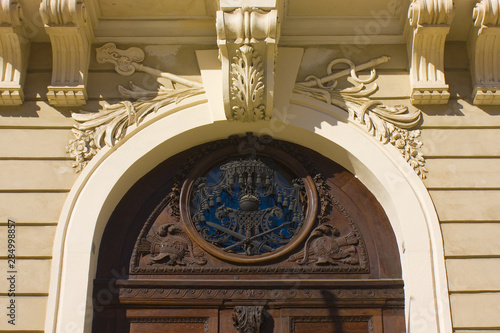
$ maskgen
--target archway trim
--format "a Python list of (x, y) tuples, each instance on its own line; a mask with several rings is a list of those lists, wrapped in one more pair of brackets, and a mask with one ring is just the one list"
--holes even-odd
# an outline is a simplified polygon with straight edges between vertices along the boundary
[[(275, 138), (296, 143), (315, 150), (340, 164), (357, 176), (378, 199), (390, 220), (398, 242), (405, 285), (405, 303), (407, 332), (452, 332), (450, 311), (441, 234), (437, 215), (427, 190), (419, 178), (392, 145), (382, 145), (363, 130), (339, 116), (343, 112), (332, 106), (319, 108), (313, 103), (309, 104), (304, 100), (292, 102), (283, 119), (250, 123), (239, 123), (224, 121), (214, 122), (208, 106), (201, 96), (195, 100), (170, 108), (161, 109), (154, 118), (134, 130), (116, 146), (102, 149), (83, 171), (69, 195), (59, 221), (54, 245), (52, 271), (45, 332), (90, 332), (92, 320), (92, 283), (96, 268), (99, 244), (108, 219), (121, 198), (134, 183), (163, 160), (190, 147), (207, 142), (250, 131), (260, 134), (271, 134)], [(113, 292), (113, 286), (106, 291)]]

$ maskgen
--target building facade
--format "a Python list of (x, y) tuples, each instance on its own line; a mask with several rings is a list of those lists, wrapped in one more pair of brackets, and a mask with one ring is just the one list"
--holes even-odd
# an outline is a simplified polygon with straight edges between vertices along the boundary
[(498, 332), (500, 325), (500, 242), (499, 188), (500, 152), (496, 143), (500, 137), (500, 0), (282, 0), (204, 0), (174, 1), (48, 0), (37, 1), (5, 0), (0, 3), (0, 56), (2, 60), (0, 94), (0, 182), (1, 248), (5, 274), (0, 300), (5, 313), (0, 332), (109, 332), (165, 330), (217, 332), (330, 331), (361, 332)]

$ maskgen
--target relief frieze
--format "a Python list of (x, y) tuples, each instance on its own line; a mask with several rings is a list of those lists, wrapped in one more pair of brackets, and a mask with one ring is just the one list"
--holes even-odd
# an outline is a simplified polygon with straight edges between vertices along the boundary
[[(322, 273), (368, 273), (369, 267), (366, 246), (356, 223), (342, 204), (330, 193), (329, 186), (313, 164), (290, 146), (278, 140), (269, 141), (262, 149), (262, 156), (279, 156), (296, 169), (288, 169), (268, 157), (259, 157), (259, 153), (249, 155), (251, 159), (245, 159), (243, 155), (222, 164), (200, 178), (199, 170), (204, 172), (203, 162), (213, 168), (215, 160), (255, 141), (255, 136), (249, 134), (242, 137), (234, 137), (207, 145), (197, 153), (193, 153), (174, 178), (171, 191), (152, 213), (144, 225), (135, 244), (130, 263), (130, 274), (243, 274)], [(312, 173), (316, 176), (306, 176)]]

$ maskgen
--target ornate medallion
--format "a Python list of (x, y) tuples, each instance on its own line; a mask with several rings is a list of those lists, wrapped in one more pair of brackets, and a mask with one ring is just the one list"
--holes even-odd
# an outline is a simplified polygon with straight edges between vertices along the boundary
[(317, 208), (316, 189), (312, 179), (301, 165), (293, 158), (287, 154), (270, 147), (264, 154), (243, 158), (237, 155), (231, 156), (231, 151), (225, 150), (208, 159), (194, 170), (184, 185), (181, 192), (181, 218), (186, 223), (188, 234), (206, 251), (224, 260), (246, 263), (253, 263), (273, 259), (291, 250), (308, 235), (314, 223)]

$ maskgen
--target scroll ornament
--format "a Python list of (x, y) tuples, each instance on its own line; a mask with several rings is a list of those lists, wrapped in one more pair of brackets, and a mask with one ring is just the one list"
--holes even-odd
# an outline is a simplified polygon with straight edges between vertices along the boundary
[[(426, 178), (425, 158), (419, 150), (423, 143), (419, 140), (420, 130), (414, 128), (419, 124), (421, 117), (421, 110), (410, 111), (405, 105), (388, 106), (369, 98), (378, 88), (377, 84), (373, 82), (376, 77), (375, 66), (382, 64), (390, 60), (386, 55), (357, 66), (351, 61), (347, 59), (336, 59), (330, 62), (327, 67), (327, 76), (320, 78), (313, 76), (307, 76), (304, 82), (296, 82), (293, 92), (314, 98), (338, 107), (348, 112), (348, 120), (364, 129), (383, 144), (389, 143), (396, 147), (404, 158), (414, 170), (421, 179)], [(352, 87), (341, 89), (337, 88), (339, 79), (349, 75), (356, 84)], [(358, 75), (358, 71), (371, 69), (368, 79), (361, 79)], [(333, 68), (340, 64), (349, 67), (334, 73)]]
[(188, 80), (167, 72), (163, 72), (140, 64), (144, 57), (144, 53), (141, 49), (134, 47), (124, 50), (117, 49), (115, 44), (109, 42), (96, 50), (98, 63), (111, 63), (115, 65), (116, 72), (126, 76), (131, 75), (136, 71), (141, 71), (159, 77), (169, 79), (174, 87), (173, 89), (162, 86), (156, 91), (144, 89), (131, 83), (129, 89), (119, 85), (118, 90), (123, 96), (134, 101), (124, 101), (114, 104), (105, 104), (103, 110), (96, 113), (83, 111), (71, 114), (73, 118), (77, 123), (72, 131), (76, 137), (70, 141), (66, 151), (76, 162), (72, 165), (80, 172), (99, 150), (106, 146), (112, 147), (126, 135), (128, 127), (132, 125), (140, 125), (148, 115), (169, 104), (178, 103), (186, 98), (204, 93), (202, 84), (194, 81)]

